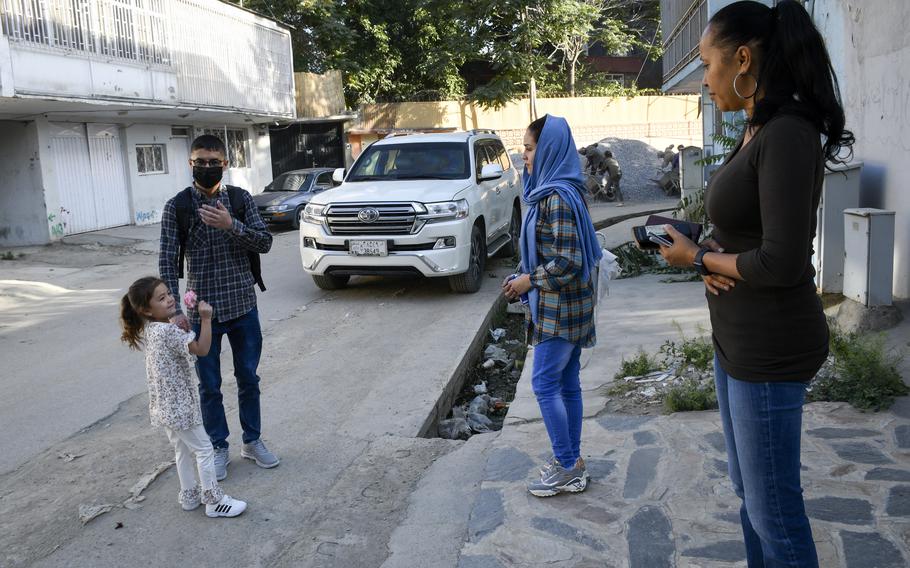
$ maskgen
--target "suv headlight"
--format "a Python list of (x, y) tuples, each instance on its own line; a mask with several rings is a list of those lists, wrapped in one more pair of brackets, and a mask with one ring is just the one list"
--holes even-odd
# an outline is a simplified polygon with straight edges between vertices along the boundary
[(304, 222), (320, 225), (324, 224), (325, 220), (324, 212), (327, 206), (310, 203), (306, 205), (302, 218)]
[(467, 201), (463, 199), (456, 201), (429, 203), (424, 204), (425, 211), (418, 214), (419, 219), (430, 222), (437, 221), (459, 219), (467, 218), (469, 215), (469, 205)]

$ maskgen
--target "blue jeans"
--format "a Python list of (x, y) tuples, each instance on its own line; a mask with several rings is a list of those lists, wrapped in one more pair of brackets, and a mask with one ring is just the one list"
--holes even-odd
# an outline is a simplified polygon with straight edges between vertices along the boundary
[(572, 468), (580, 455), (580, 440), (582, 427), (583, 409), (580, 382), (580, 360), (581, 346), (560, 338), (550, 338), (536, 345), (534, 349), (534, 364), (532, 378), (532, 389), (537, 399), (552, 446), (553, 453), (564, 468)]
[(729, 471), (735, 492), (743, 500), (740, 513), (749, 568), (774, 568), (781, 567), (818, 568), (818, 561), (809, 521), (805, 511), (800, 478), (800, 453), (802, 408), (805, 400), (806, 384), (799, 382), (745, 382), (731, 377), (723, 370), (715, 356), (714, 366), (718, 400), (729, 462)]
[[(262, 337), (257, 307), (240, 317), (223, 322), (212, 321), (212, 346), (205, 357), (197, 357), (196, 368), (198, 373), (202, 416), (205, 428), (214, 448), (227, 448), (229, 431), (225, 415), (221, 390), (222, 379), (220, 361), (222, 337), (227, 334), (231, 347), (238, 390), (239, 416), (243, 432), (242, 439), (245, 444), (259, 439), (261, 426), (259, 378), (257, 371), (262, 349)], [(193, 330), (198, 334), (201, 326), (196, 323)]]

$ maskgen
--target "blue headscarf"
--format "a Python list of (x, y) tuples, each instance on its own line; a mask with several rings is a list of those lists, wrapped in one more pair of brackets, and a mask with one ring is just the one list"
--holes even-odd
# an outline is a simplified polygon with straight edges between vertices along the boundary
[[(548, 115), (538, 139), (531, 175), (525, 167), (523, 174), (524, 183), (523, 200), (529, 207), (522, 226), (520, 243), (521, 253), (521, 272), (530, 274), (538, 265), (538, 253), (536, 243), (536, 229), (540, 202), (555, 192), (572, 208), (577, 227), (583, 260), (581, 279), (588, 280), (593, 276), (592, 267), (596, 266), (603, 255), (589, 214), (583, 199), (584, 183), (576, 147), (568, 124), (564, 118)], [(540, 291), (533, 287), (529, 293), (529, 303), (532, 319), (536, 324)]]

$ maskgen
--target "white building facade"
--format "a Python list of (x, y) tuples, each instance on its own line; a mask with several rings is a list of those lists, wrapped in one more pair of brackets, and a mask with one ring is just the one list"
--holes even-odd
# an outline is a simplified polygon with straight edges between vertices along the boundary
[(187, 162), (190, 141), (201, 133), (215, 133), (227, 143), (230, 166), (224, 180), (258, 193), (272, 179), (268, 124), (296, 117), (290, 32), (271, 20), (218, 0), (0, 0), (0, 220), (0, 245), (43, 244), (71, 234), (122, 225), (158, 223), (165, 201), (191, 182), (191, 170)]
[[(910, 172), (910, 38), (906, 28), (910, 18), (910, 3), (906, 0), (882, 0), (872, 3), (859, 0), (805, 0), (804, 4), (824, 38), (839, 81), (848, 127), (856, 136), (853, 161), (862, 164), (858, 205), (895, 211), (893, 295), (898, 298), (910, 298), (910, 193), (907, 189)], [(662, 22), (664, 33), (664, 90), (670, 92), (702, 93), (705, 155), (724, 153), (724, 149), (715, 145), (713, 135), (724, 132), (723, 121), (732, 122), (732, 116), (717, 112), (701, 86), (702, 70), (698, 56), (698, 40), (710, 17), (733, 0), (661, 0)], [(761, 0), (768, 5), (774, 5), (776, 0)]]

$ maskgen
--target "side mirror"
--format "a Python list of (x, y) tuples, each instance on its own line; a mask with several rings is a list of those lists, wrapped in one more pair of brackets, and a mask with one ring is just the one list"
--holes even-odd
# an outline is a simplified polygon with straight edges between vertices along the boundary
[(332, 179), (335, 184), (340, 184), (344, 181), (345, 173), (345, 168), (338, 168), (333, 171)]
[(503, 167), (499, 164), (487, 164), (483, 166), (483, 167), (479, 176), (479, 180), (482, 181), (492, 180), (501, 178), (503, 174)]

